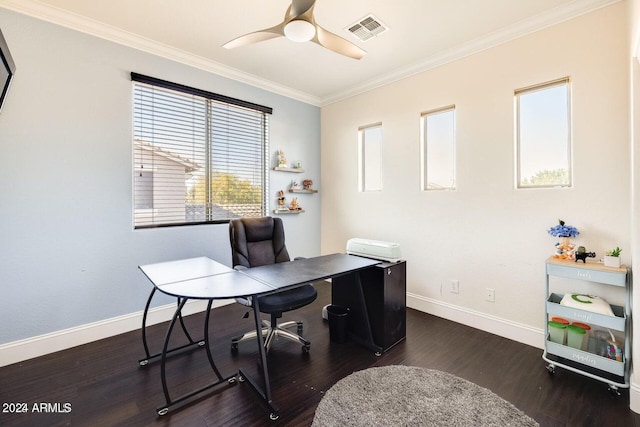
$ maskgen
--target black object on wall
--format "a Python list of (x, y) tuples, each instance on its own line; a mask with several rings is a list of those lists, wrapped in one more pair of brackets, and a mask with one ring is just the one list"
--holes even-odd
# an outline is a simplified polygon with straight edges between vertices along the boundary
[(10, 54), (7, 43), (0, 30), (0, 57), (1, 61), (0, 72), (0, 83), (1, 87), (0, 100), (0, 112), (1, 112), (9, 87), (16, 69), (15, 64)]

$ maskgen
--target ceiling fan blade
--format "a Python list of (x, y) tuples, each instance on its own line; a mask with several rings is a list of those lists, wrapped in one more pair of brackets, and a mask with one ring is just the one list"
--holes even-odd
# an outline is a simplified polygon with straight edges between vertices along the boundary
[(333, 33), (326, 30), (318, 25), (316, 25), (316, 34), (312, 41), (328, 49), (340, 54), (359, 60), (367, 53), (359, 47), (345, 39)]
[(287, 12), (286, 16), (291, 19), (300, 17), (306, 14), (312, 15), (314, 5), (316, 0), (293, 0)]
[(273, 27), (246, 34), (236, 38), (224, 44), (223, 47), (227, 49), (230, 49), (267, 40), (278, 37), (284, 36), (284, 22)]

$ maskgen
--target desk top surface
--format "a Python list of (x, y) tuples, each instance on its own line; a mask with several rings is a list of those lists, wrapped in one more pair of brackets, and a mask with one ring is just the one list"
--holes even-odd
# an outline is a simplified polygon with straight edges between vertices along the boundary
[(212, 276), (220, 274), (232, 272), (234, 270), (220, 263), (205, 257), (192, 258), (158, 263), (139, 266), (140, 270), (144, 273), (155, 286), (160, 286), (172, 283)]
[(308, 258), (236, 271), (222, 264), (205, 257), (201, 257), (139, 266), (140, 269), (156, 288), (162, 292), (173, 296), (194, 299), (223, 299), (269, 293), (280, 289), (326, 279), (366, 268), (380, 263), (380, 261), (346, 254), (334, 254)]
[(297, 259), (293, 261), (273, 264), (241, 270), (245, 274), (264, 283), (268, 284), (277, 289), (318, 281), (364, 269), (381, 263), (381, 261), (351, 255), (337, 254), (326, 255), (315, 257)]
[(251, 279), (220, 263), (205, 257), (198, 257), (186, 259), (138, 266), (139, 268), (158, 290), (169, 295), (193, 299), (219, 299), (232, 298), (238, 296), (251, 295), (270, 291), (271, 287)]
[(275, 291), (274, 287), (256, 280), (238, 271), (231, 270), (230, 272), (219, 274), (156, 286), (161, 292), (178, 297), (193, 299), (227, 299), (269, 293)]

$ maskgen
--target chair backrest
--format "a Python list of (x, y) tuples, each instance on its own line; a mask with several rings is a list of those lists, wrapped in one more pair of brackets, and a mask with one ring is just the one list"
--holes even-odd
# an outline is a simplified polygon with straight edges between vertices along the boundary
[(263, 217), (258, 218), (242, 218), (230, 221), (229, 229), (233, 268), (239, 265), (246, 267), (252, 267), (289, 261), (290, 258), (285, 245), (285, 237), (283, 224), (281, 218)]

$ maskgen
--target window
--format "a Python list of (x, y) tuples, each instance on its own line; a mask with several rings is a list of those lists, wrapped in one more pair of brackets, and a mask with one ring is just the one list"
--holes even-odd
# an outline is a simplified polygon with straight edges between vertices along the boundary
[(268, 210), (267, 202), (268, 172), (268, 116), (272, 109), (243, 101), (132, 73), (134, 106), (133, 111), (133, 199), (135, 228), (226, 222), (233, 218), (265, 215)]
[(359, 189), (361, 192), (382, 191), (382, 126), (379, 122), (378, 124), (371, 125), (359, 128)]
[(448, 107), (421, 114), (421, 162), (422, 190), (446, 190), (455, 189), (455, 106)]
[(517, 170), (516, 183), (518, 188), (547, 187), (571, 187), (570, 82), (568, 78), (559, 80), (515, 91), (516, 122), (515, 126), (516, 134), (516, 156)]

